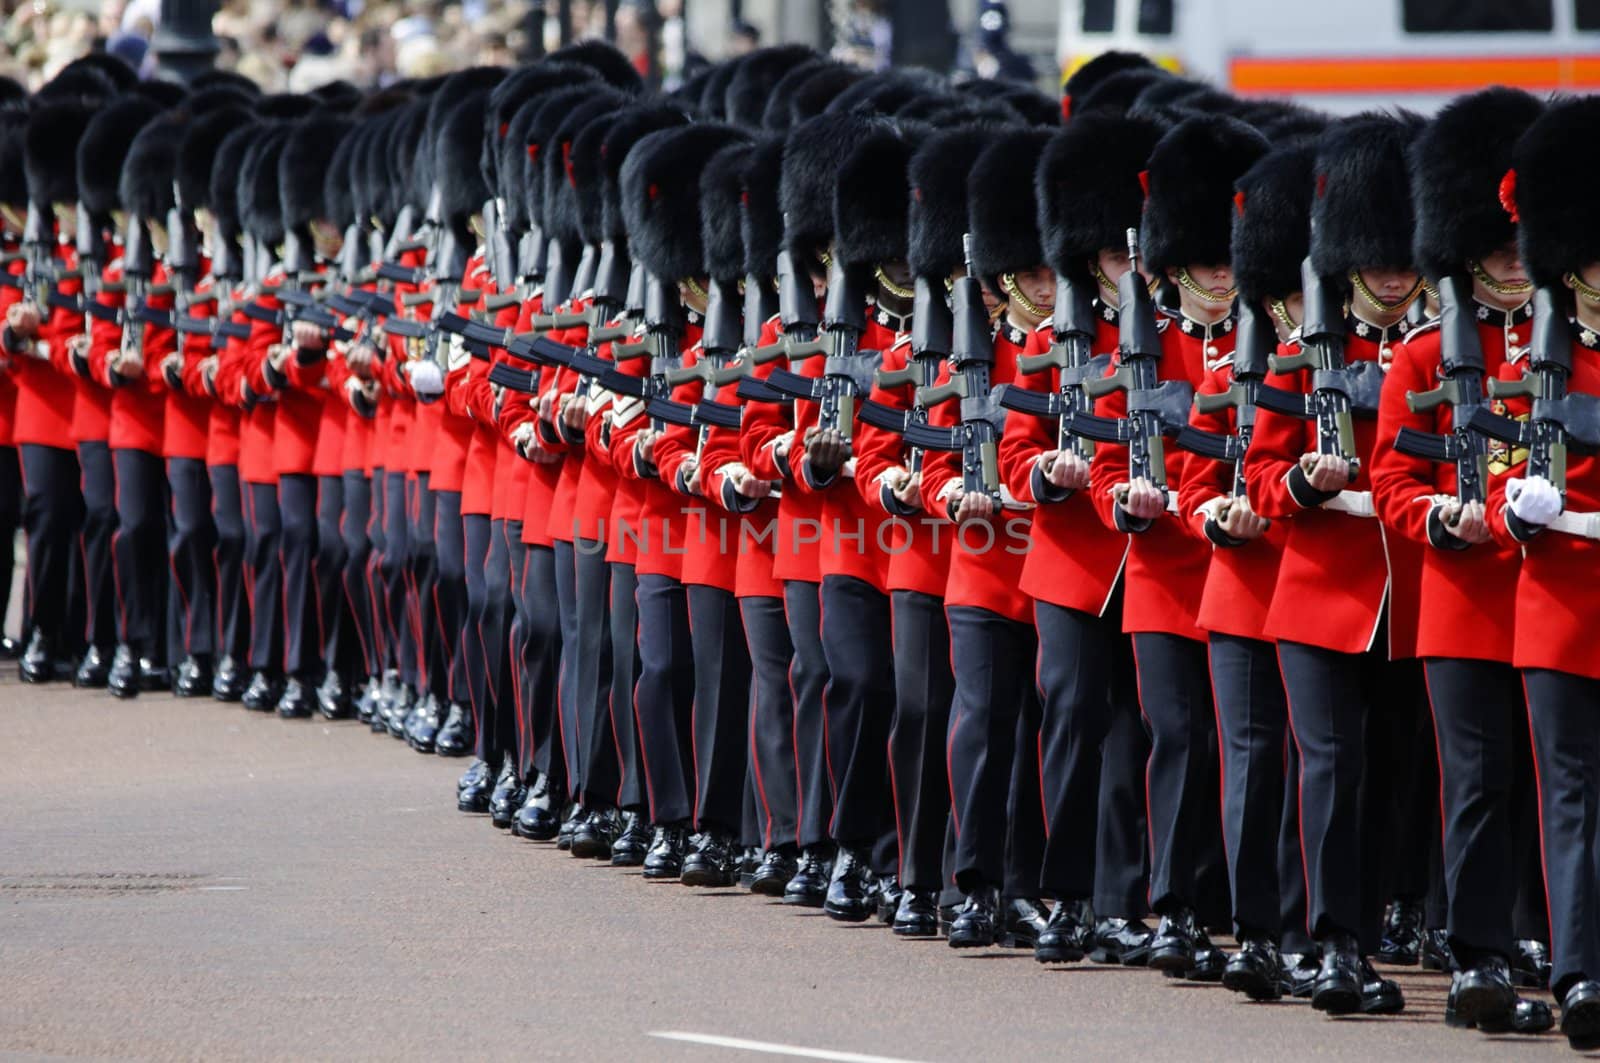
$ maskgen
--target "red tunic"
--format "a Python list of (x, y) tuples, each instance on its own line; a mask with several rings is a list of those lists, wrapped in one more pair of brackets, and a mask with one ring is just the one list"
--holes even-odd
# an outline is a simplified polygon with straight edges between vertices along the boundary
[[(175, 373), (176, 380), (167, 381), (165, 400), (163, 450), (167, 457), (200, 460), (206, 459), (213, 401), (202, 374), (202, 365), (212, 354), (210, 336), (190, 333), (178, 336), (181, 360)], [(188, 309), (191, 316), (209, 318), (215, 314), (215, 302), (198, 302)], [(214, 284), (209, 276), (196, 284), (196, 293), (209, 292)]]
[[(794, 470), (787, 458), (779, 459), (775, 450), (781, 441), (798, 440), (794, 420), (794, 408), (791, 404), (749, 402), (745, 406), (740, 435), (740, 457), (756, 477), (783, 483), (775, 535), (773, 576), (778, 580), (816, 582), (820, 579), (821, 500), (817, 494), (800, 489), (793, 475)], [(760, 345), (775, 343), (782, 334), (779, 319), (775, 316), (764, 324), (760, 338)], [(778, 364), (771, 362), (751, 368), (753, 377), (764, 380)]]
[[(41, 445), (71, 450), (75, 443), (71, 423), (76, 388), (68, 354), (68, 340), (84, 332), (83, 314), (63, 307), (40, 307), (41, 323), (33, 354), (13, 353), (10, 357), (11, 373), (17, 389), (13, 426), (14, 443)], [(57, 244), (54, 255), (62, 269), (71, 271), (76, 265), (76, 252), (68, 244)], [(68, 278), (55, 288), (63, 294), (72, 295), (81, 291), (81, 281)], [(11, 267), (14, 274), (22, 275), (23, 269), (20, 261)]]

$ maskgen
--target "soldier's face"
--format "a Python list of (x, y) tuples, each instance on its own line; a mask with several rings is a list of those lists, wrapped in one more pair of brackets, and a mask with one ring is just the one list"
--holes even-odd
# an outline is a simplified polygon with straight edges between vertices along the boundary
[(157, 256), (164, 256), (169, 248), (169, 242), (167, 230), (163, 224), (152, 221), (147, 223), (147, 230), (152, 248)]
[(0, 205), (0, 220), (3, 220), (6, 231), (11, 234), (19, 234), (25, 229), (25, 208), (9, 205)]
[(337, 257), (342, 247), (343, 235), (338, 227), (327, 221), (319, 219), (312, 221), (309, 227), (316, 252), (323, 259), (332, 259)]
[(1513, 309), (1525, 302), (1532, 287), (1525, 268), (1521, 261), (1518, 246), (1514, 240), (1478, 260), (1481, 270), (1500, 287), (1511, 290), (1499, 291), (1474, 278), (1474, 295), (1481, 303), (1501, 309)]
[(1028, 301), (1037, 307), (1048, 312), (1053, 309), (1055, 290), (1055, 274), (1044, 265), (1029, 270), (1016, 272), (1014, 278), (1017, 287)]
[(1231, 265), (1190, 265), (1186, 268), (1191, 280), (1217, 297), (1225, 297), (1234, 289), (1234, 283)]
[(1387, 304), (1395, 304), (1402, 300), (1416, 287), (1419, 277), (1418, 273), (1414, 270), (1391, 267), (1368, 267), (1359, 271), (1362, 280), (1371, 291)]
[(1593, 262), (1576, 271), (1578, 278), (1587, 285), (1594, 288), (1600, 288), (1600, 262)]

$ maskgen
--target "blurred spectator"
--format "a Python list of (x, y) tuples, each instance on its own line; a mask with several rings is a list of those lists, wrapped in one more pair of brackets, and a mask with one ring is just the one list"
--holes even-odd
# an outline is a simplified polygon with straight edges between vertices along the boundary
[(1032, 83), (1036, 77), (1034, 66), (1027, 57), (1012, 49), (1009, 38), (1011, 27), (1008, 8), (1004, 0), (981, 0), (975, 29), (966, 61), (961, 64), (968, 73), (978, 78)]
[(727, 48), (727, 56), (734, 57), (747, 54), (759, 47), (761, 42), (759, 29), (750, 23), (741, 19), (733, 22), (730, 27)]
[(892, 61), (893, 28), (882, 0), (850, 0), (842, 17), (836, 17), (835, 44), (831, 52), (835, 58), (863, 68), (876, 71), (888, 69)]

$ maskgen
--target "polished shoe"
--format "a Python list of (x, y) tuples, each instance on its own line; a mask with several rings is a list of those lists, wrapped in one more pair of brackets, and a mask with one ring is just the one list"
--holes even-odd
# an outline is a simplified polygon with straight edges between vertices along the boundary
[(1203, 931), (1196, 944), (1192, 966), (1181, 976), (1187, 981), (1211, 984), (1220, 983), (1227, 964), (1228, 958), (1222, 950), (1215, 947), (1208, 936)]
[(211, 696), (219, 702), (236, 702), (240, 700), (248, 684), (246, 670), (232, 655), (225, 655), (217, 663), (211, 686)]
[(498, 776), (489, 801), (488, 810), (492, 825), (498, 829), (509, 830), (513, 823), (525, 799), (526, 789), (512, 759), (508, 757)]
[(263, 712), (274, 711), (282, 692), (281, 682), (265, 672), (256, 672), (252, 676), (249, 684), (242, 696), (241, 700), (244, 707), (249, 710)]
[(440, 757), (456, 757), (468, 755), (476, 744), (476, 735), (473, 717), (470, 709), (456, 702), (450, 702), (444, 723), (438, 729), (434, 742), (435, 750)]
[(789, 905), (820, 908), (824, 905), (830, 884), (831, 874), (831, 859), (824, 848), (814, 845), (803, 850), (795, 871), (783, 890), (783, 903)]
[(755, 874), (760, 868), (763, 855), (762, 851), (757, 847), (751, 846), (743, 846), (740, 852), (738, 862), (738, 884), (740, 888), (748, 890), (753, 886)]
[(1034, 950), (1048, 925), (1051, 915), (1049, 908), (1041, 901), (1035, 898), (1011, 898), (1003, 901), (1000, 908), (1001, 924), (997, 941), (1001, 947)]
[(352, 714), (351, 700), (341, 678), (336, 670), (330, 668), (323, 680), (316, 688), (315, 696), (318, 710), (326, 719), (333, 720), (344, 719)]
[(1094, 943), (1088, 957), (1095, 963), (1136, 967), (1146, 966), (1154, 933), (1141, 919), (1103, 918), (1097, 922), (1094, 933)]
[(1201, 933), (1192, 910), (1181, 908), (1174, 913), (1162, 916), (1151, 942), (1148, 964), (1153, 969), (1180, 974), (1186, 973), (1193, 967)]
[(140, 689), (145, 692), (171, 691), (172, 678), (170, 669), (149, 657), (140, 657), (139, 662)]
[(687, 829), (684, 825), (656, 826), (650, 848), (643, 864), (642, 874), (646, 879), (665, 880), (676, 879), (681, 875), (687, 843)]
[(562, 851), (570, 851), (573, 836), (579, 824), (587, 818), (587, 809), (579, 802), (575, 802), (567, 810), (556, 836), (557, 848)]
[(824, 912), (832, 918), (846, 922), (862, 922), (871, 918), (876, 909), (871, 886), (872, 874), (864, 857), (853, 849), (841, 846), (837, 853), (823, 906)]
[(1069, 963), (1081, 961), (1090, 949), (1094, 933), (1095, 918), (1091, 903), (1087, 900), (1058, 900), (1045, 926), (1038, 936), (1035, 946), (1035, 959), (1041, 963)]
[(1423, 913), (1421, 905), (1416, 902), (1396, 899), (1390, 906), (1383, 928), (1381, 942), (1375, 956), (1377, 961), (1385, 964), (1399, 966), (1414, 966), (1419, 963), (1423, 932)]
[(1320, 965), (1316, 952), (1283, 953), (1278, 957), (1281, 973), (1282, 994), (1298, 999), (1309, 999), (1313, 992)]
[(879, 876), (876, 892), (876, 916), (883, 925), (890, 926), (898, 909), (903, 890), (897, 875)]
[(908, 938), (937, 938), (939, 933), (938, 905), (934, 891), (913, 888), (901, 890), (900, 900), (891, 927), (895, 935)]
[(989, 947), (996, 943), (999, 918), (999, 891), (992, 887), (985, 886), (967, 895), (965, 903), (959, 908), (949, 930), (948, 945), (953, 948)]
[(611, 846), (611, 865), (621, 867), (641, 866), (646, 858), (652, 839), (652, 832), (644, 814), (638, 811), (628, 811), (623, 814), (620, 831)]
[(291, 676), (286, 681), (282, 693), (276, 707), (277, 714), (284, 719), (307, 719), (314, 713), (315, 698), (312, 688), (300, 678)]
[(1501, 956), (1491, 956), (1453, 975), (1447, 1001), (1445, 1018), (1448, 1025), (1471, 1028), (1476, 1027), (1488, 1032), (1505, 1032), (1513, 1026), (1518, 999), (1508, 962)]
[(768, 850), (754, 874), (750, 887), (752, 892), (765, 896), (782, 898), (789, 882), (794, 876), (798, 867), (798, 861), (779, 850)]
[(180, 698), (190, 698), (204, 696), (212, 692), (212, 675), (208, 658), (189, 655), (179, 665), (173, 681), (172, 688), (174, 695)]
[(406, 729), (408, 744), (419, 753), (428, 754), (435, 752), (435, 744), (441, 725), (441, 711), (437, 700), (430, 696), (421, 700), (409, 717)]
[(370, 722), (373, 733), (384, 733), (390, 731), (390, 721), (397, 715), (404, 719), (414, 708), (416, 697), (414, 690), (401, 681), (397, 671), (391, 669), (386, 673), (379, 700), (375, 705)]
[(1228, 990), (1242, 994), (1254, 1001), (1271, 1001), (1281, 999), (1283, 992), (1283, 978), (1276, 945), (1265, 937), (1246, 936), (1241, 942), (1240, 948), (1227, 962), (1221, 976), (1221, 984)]
[(1369, 960), (1363, 958), (1360, 963), (1362, 982), (1360, 1011), (1368, 1015), (1395, 1015), (1404, 1011), (1405, 1004), (1403, 994), (1397, 982), (1379, 976)]
[(736, 885), (738, 863), (732, 839), (712, 830), (701, 834), (698, 842), (686, 856), (681, 869), (680, 880), (686, 886), (706, 888), (726, 888)]
[(1347, 935), (1335, 934), (1328, 937), (1323, 943), (1323, 957), (1311, 997), (1313, 1009), (1333, 1015), (1354, 1014), (1361, 1009), (1363, 1001), (1363, 963), (1355, 940)]
[(1551, 970), (1549, 950), (1544, 942), (1529, 939), (1515, 941), (1511, 964), (1511, 973), (1516, 985), (1528, 988), (1548, 989)]
[(418, 697), (409, 710), (403, 717), (396, 713), (391, 714), (389, 725), (390, 734), (405, 741), (415, 750), (418, 744), (417, 733), (418, 727), (428, 716), (439, 712), (437, 698), (429, 691)]
[(1447, 932), (1441, 929), (1423, 931), (1420, 952), (1420, 965), (1423, 970), (1445, 972), (1450, 973), (1460, 969), (1450, 945)]
[(612, 854), (612, 846), (621, 830), (621, 818), (616, 808), (590, 810), (586, 818), (574, 826), (569, 851), (572, 856), (583, 859), (609, 859)]
[(1574, 983), (1561, 998), (1561, 1031), (1568, 1039), (1570, 1047), (1579, 1051), (1593, 1051), (1600, 1048), (1600, 981), (1584, 980)]
[[(498, 777), (492, 766), (479, 760), (458, 783), (458, 795), (457, 806), (459, 811), (472, 814), (488, 813), (492, 797), (498, 787)], [(477, 768), (479, 764), (483, 765), (481, 770), (471, 770)]]
[(557, 835), (561, 827), (560, 810), (565, 805), (565, 794), (552, 787), (548, 775), (541, 773), (527, 791), (523, 804), (517, 813), (513, 828), (514, 832), (524, 838), (535, 841), (552, 841)]
[(362, 722), (370, 722), (381, 697), (381, 681), (375, 676), (369, 676), (363, 682), (359, 691), (352, 704), (354, 713), (357, 719)]
[(87, 649), (75, 672), (73, 680), (74, 686), (85, 689), (100, 689), (107, 685), (111, 664), (110, 656), (99, 648), (91, 645)]
[(141, 690), (140, 660), (127, 644), (119, 644), (115, 651), (107, 677), (106, 688), (113, 696), (124, 699), (136, 698)]
[(41, 631), (36, 628), (31, 631), (26, 647), (19, 660), (19, 674), (22, 681), (30, 683), (46, 683), (54, 681), (57, 677), (58, 664), (50, 638)]
[(467, 768), (458, 779), (457, 784), (458, 794), (468, 788), (478, 785), (492, 774), (487, 762), (476, 758), (469, 763)]

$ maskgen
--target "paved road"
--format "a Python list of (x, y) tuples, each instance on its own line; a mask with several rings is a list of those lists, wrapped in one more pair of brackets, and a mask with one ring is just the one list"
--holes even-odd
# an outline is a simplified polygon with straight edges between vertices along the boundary
[(573, 859), (553, 848), (511, 838), (453, 810), (453, 782), (463, 762), (421, 757), (352, 723), (284, 722), (231, 707), (152, 696), (132, 704), (70, 690), (22, 688), (8, 666), (0, 685), (0, 1056), (198, 1059), (380, 1058), (729, 1060), (762, 1058), (749, 1050), (660, 1037), (666, 1031), (843, 1052), (816, 1058), (945, 1060), (1078, 1059), (1570, 1059), (1562, 1038), (1494, 1040), (1442, 1027), (1443, 980), (1403, 975), (1410, 1010), (1396, 1019), (1327, 1021), (1301, 1003), (1249, 1006), (1221, 989), (1169, 983), (1148, 972), (1082, 965), (1046, 971), (1024, 953), (956, 953), (939, 943), (896, 941), (880, 926), (846, 927), (736, 891), (696, 891)]

